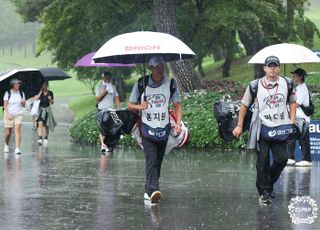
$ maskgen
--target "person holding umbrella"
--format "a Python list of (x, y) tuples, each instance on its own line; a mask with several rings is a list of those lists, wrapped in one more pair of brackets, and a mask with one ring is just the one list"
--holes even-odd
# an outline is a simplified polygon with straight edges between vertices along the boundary
[(161, 170), (161, 166), (164, 156), (167, 142), (171, 129), (169, 117), (169, 102), (172, 101), (175, 109), (177, 120), (177, 124), (174, 128), (176, 133), (181, 133), (181, 127), (182, 109), (181, 109), (179, 92), (175, 86), (175, 82), (164, 76), (164, 68), (165, 60), (160, 56), (154, 56), (149, 59), (149, 66), (152, 72), (150, 76), (140, 78), (133, 87), (128, 104), (128, 109), (132, 111), (137, 111), (141, 114), (140, 130), (142, 139), (142, 143), (146, 162), (145, 169), (146, 177), (144, 199), (151, 202), (151, 204), (156, 204), (161, 197), (161, 193), (159, 187), (159, 179)]
[[(97, 86), (96, 91), (96, 96), (97, 106), (98, 112), (109, 109), (114, 109), (116, 103), (117, 110), (118, 109), (120, 109), (120, 102), (119, 98), (118, 93), (115, 86), (112, 83), (112, 76), (110, 72), (109, 71), (105, 71), (102, 75), (102, 82)], [(100, 133), (99, 137), (100, 137), (101, 146), (101, 150), (102, 154), (106, 154), (104, 153), (110, 150), (108, 148), (104, 143), (104, 138), (102, 134)]]
[(5, 93), (3, 98), (4, 120), (5, 136), (4, 153), (7, 154), (9, 153), (9, 143), (11, 135), (12, 129), (14, 127), (15, 137), (15, 148), (14, 152), (17, 158), (21, 153), (20, 149), (21, 137), (21, 125), (23, 118), (23, 107), (25, 106), (26, 102), (24, 93), (20, 89), (21, 80), (14, 78), (10, 81), (11, 89)]
[[(273, 187), (280, 176), (287, 163), (288, 157), (288, 151), (287, 144), (289, 140), (294, 138), (291, 134), (297, 133), (298, 128), (294, 125), (296, 117), (296, 99), (292, 87), (293, 83), (291, 79), (285, 78), (279, 76), (280, 70), (280, 62), (277, 56), (268, 56), (265, 60), (264, 68), (265, 76), (260, 79), (252, 81), (246, 90), (241, 102), (237, 127), (233, 131), (234, 137), (240, 137), (243, 131), (244, 119), (250, 105), (254, 103), (255, 108), (254, 115), (257, 114), (257, 118), (255, 120), (260, 122), (257, 133), (255, 137), (257, 157), (256, 166), (257, 172), (256, 185), (259, 195), (259, 203), (271, 204), (274, 197)], [(252, 83), (256, 83), (256, 94), (252, 95)], [(273, 161), (272, 165), (270, 165), (270, 150), (272, 151)], [(290, 113), (288, 112), (287, 105), (289, 105)]]
[(309, 129), (310, 117), (306, 115), (301, 106), (309, 107), (310, 97), (309, 91), (305, 83), (306, 72), (303, 68), (298, 68), (292, 72), (294, 81), (296, 85), (296, 92), (295, 92), (297, 99), (297, 117), (304, 119), (303, 125), (302, 132), (299, 139), (299, 144), (301, 145), (301, 149), (303, 156), (302, 161), (296, 163), (294, 156), (295, 146), (296, 142), (294, 141), (290, 142), (289, 147), (290, 153), (288, 161), (288, 165), (294, 165), (302, 167), (312, 167), (311, 158), (310, 146)]
[(53, 92), (48, 89), (48, 81), (46, 80), (43, 84), (40, 91), (34, 98), (34, 100), (40, 100), (39, 109), (38, 113), (36, 114), (35, 119), (37, 123), (37, 128), (39, 140), (36, 142), (40, 145), (48, 146), (48, 142), (49, 128), (52, 132), (57, 124), (55, 120), (50, 106), (54, 103), (54, 97)]

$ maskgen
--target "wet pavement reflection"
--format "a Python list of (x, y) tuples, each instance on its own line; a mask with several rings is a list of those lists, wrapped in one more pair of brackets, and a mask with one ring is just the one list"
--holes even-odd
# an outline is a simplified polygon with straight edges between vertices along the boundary
[[(2, 170), (0, 177), (0, 229), (320, 229), (320, 220), (319, 213), (312, 224), (294, 224), (290, 217), (288, 207), (292, 198), (299, 196), (309, 196), (320, 206), (320, 162), (314, 162), (312, 168), (304, 168), (286, 167), (275, 187), (276, 198), (271, 206), (259, 206), (255, 185), (255, 154), (242, 152), (220, 152), (215, 150), (201, 151), (190, 151), (182, 150), (173, 152), (165, 157), (160, 182), (162, 197), (159, 205), (151, 206), (143, 202), (144, 184), (144, 157), (142, 151), (132, 148), (117, 148), (111, 156), (101, 156), (98, 149), (73, 144), (67, 134), (67, 127), (58, 127), (54, 134), (50, 136), (48, 147), (36, 146), (36, 136), (31, 133), (31, 126), (24, 125), (23, 130), (23, 155), (17, 160), (11, 152), (7, 158), (0, 158), (0, 166)], [(3, 141), (3, 133), (0, 140)]]

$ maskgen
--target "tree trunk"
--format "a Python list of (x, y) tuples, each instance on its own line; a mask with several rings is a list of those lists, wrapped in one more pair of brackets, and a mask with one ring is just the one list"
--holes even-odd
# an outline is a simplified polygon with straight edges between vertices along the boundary
[(206, 77), (205, 73), (203, 69), (202, 63), (202, 59), (200, 60), (199, 60), (197, 64), (199, 73), (201, 77), (201, 78), (205, 78)]
[[(179, 38), (180, 34), (178, 30), (177, 25), (175, 13), (174, 0), (153, 0), (154, 5), (154, 9), (155, 19), (157, 31), (167, 33)], [(180, 90), (184, 92), (192, 91), (196, 89), (201, 85), (191, 63), (189, 60), (180, 60), (169, 64), (176, 78), (176, 81)]]
[(265, 74), (264, 69), (263, 71), (263, 67), (264, 65), (262, 64), (255, 64), (254, 67), (254, 79), (260, 78), (264, 76)]
[(223, 50), (221, 47), (222, 46), (214, 46), (212, 52), (214, 62), (216, 62), (224, 59), (225, 58)]
[(263, 36), (262, 33), (258, 32), (250, 31), (238, 31), (239, 37), (246, 51), (246, 55), (248, 56), (253, 55), (263, 48), (263, 44), (260, 38), (264, 37)]
[(294, 5), (293, 0), (287, 0), (287, 34), (288, 32), (287, 37), (290, 39), (295, 36), (293, 33), (294, 28), (293, 30), (294, 13)]
[(115, 77), (114, 80), (115, 78), (115, 83), (117, 91), (118, 91), (119, 99), (121, 102), (125, 101), (126, 97), (125, 92), (125, 84), (123, 78), (119, 77)]
[(223, 77), (229, 77), (230, 75), (230, 69), (232, 61), (232, 59), (233, 55), (227, 55), (225, 59), (225, 61), (223, 65), (222, 74)]

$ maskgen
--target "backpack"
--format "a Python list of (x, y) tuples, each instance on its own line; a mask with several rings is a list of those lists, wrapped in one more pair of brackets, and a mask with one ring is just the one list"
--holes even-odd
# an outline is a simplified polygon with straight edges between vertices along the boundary
[[(7, 91), (8, 95), (8, 102), (11, 96), (11, 90), (9, 90)], [(24, 95), (23, 91), (19, 90), (19, 92), (22, 99), (23, 97), (23, 93)]]
[[(11, 96), (11, 90), (9, 90), (7, 91), (8, 95), (8, 102)], [(20, 90), (19, 91), (21, 98), (23, 98), (24, 92)], [(3, 110), (4, 112), (4, 108), (3, 106)]]
[[(145, 85), (146, 85), (148, 81), (150, 76), (143, 76), (145, 77), (140, 77), (138, 80), (138, 86), (139, 96), (138, 101), (141, 101), (141, 96), (145, 90)], [(174, 79), (171, 79), (170, 82), (170, 98), (176, 90), (177, 86), (176, 87), (176, 83)]]
[(309, 93), (309, 106), (300, 105), (301, 108), (305, 115), (309, 117), (310, 116), (314, 114), (315, 110), (314, 104), (313, 104), (311, 100), (311, 96)]

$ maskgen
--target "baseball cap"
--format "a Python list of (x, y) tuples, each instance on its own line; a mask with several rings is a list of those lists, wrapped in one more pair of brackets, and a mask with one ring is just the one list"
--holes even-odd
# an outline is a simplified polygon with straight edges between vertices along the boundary
[(295, 74), (296, 74), (300, 76), (305, 77), (307, 74), (305, 70), (301, 68), (297, 68), (297, 69), (290, 73)]
[(17, 84), (17, 83), (21, 83), (22, 82), (18, 79), (14, 78), (10, 80), (10, 85)]
[(102, 73), (102, 77), (105, 77), (110, 76), (111, 77), (112, 76), (110, 71), (105, 71)]
[(278, 58), (279, 57), (273, 56), (268, 56), (265, 60), (265, 66), (268, 66), (273, 63), (277, 65), (278, 66), (280, 66), (280, 62)]
[(165, 62), (162, 56), (154, 56), (150, 58), (149, 61), (149, 66), (151, 66), (155, 67), (159, 65), (160, 64), (164, 64)]

